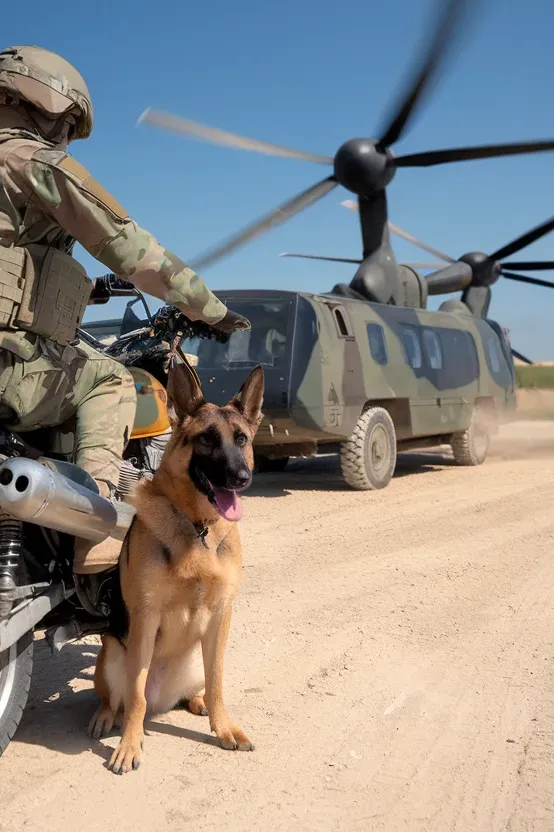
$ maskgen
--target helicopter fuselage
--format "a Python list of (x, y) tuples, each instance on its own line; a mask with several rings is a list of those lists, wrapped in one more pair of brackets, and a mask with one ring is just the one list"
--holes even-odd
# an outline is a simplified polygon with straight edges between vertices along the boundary
[(232, 290), (216, 293), (228, 307), (244, 315), (253, 323), (251, 331), (233, 334), (226, 345), (204, 340), (194, 347), (183, 345), (187, 352), (197, 351), (197, 368), (207, 400), (223, 404), (233, 392), (247, 368), (260, 364), (265, 374), (264, 419), (256, 438), (256, 453), (262, 457), (311, 456), (349, 438), (365, 409), (377, 405), (387, 410), (394, 423), (399, 450), (441, 444), (467, 429), (475, 407), (486, 412), (493, 429), (507, 419), (515, 407), (515, 376), (509, 344), (499, 324), (459, 311), (453, 312), (397, 307), (328, 294), (315, 294), (277, 290)]

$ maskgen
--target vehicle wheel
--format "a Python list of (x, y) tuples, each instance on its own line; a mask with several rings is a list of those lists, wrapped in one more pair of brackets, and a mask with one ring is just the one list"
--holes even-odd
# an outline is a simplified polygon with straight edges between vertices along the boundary
[(288, 457), (273, 459), (260, 457), (257, 462), (257, 469), (259, 473), (264, 473), (283, 472), (288, 464), (290, 458)]
[(27, 701), (31, 680), (33, 661), (33, 632), (29, 631), (15, 644), (0, 653), (0, 756), (4, 753), (15, 733), (20, 722)]
[(484, 420), (477, 407), (472, 411), (472, 414), (469, 426), (464, 432), (455, 434), (451, 438), (451, 446), (455, 461), (458, 465), (465, 466), (476, 466), (483, 463), (487, 455), (490, 442), (490, 435)]
[(382, 407), (371, 407), (361, 415), (350, 438), (342, 444), (340, 454), (341, 469), (344, 479), (349, 486), (357, 490), (374, 490), (386, 487), (393, 475), (396, 466), (397, 454), (396, 434), (391, 415)]

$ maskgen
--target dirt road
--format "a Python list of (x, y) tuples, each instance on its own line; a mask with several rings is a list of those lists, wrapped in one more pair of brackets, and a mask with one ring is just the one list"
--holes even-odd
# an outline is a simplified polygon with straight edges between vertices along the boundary
[(97, 647), (94, 643), (69, 646), (53, 659), (39, 642), (29, 707), (16, 739), (0, 762), (0, 831), (7, 832), (166, 830), (318, 830), (412, 830), (480, 832), (554, 830), (554, 423), (513, 426), (481, 469), (458, 469), (439, 453), (404, 457), (389, 488), (377, 493), (353, 493), (342, 486), (334, 458), (296, 462), (287, 473), (260, 477), (244, 502), (245, 573), (235, 612), (227, 661), (226, 698), (231, 714), (257, 745), (254, 754), (221, 751), (210, 738), (206, 719), (178, 711), (149, 725), (141, 770), (118, 778), (104, 768), (116, 735), (100, 743), (87, 739), (83, 730), (94, 707), (91, 678)]

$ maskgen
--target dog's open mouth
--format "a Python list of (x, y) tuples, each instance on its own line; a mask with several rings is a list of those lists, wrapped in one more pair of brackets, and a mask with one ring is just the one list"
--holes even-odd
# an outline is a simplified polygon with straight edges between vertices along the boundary
[(210, 485), (213, 497), (209, 496), (210, 500), (222, 517), (228, 521), (237, 522), (241, 519), (242, 513), (242, 506), (239, 497), (235, 491), (214, 487)]
[(236, 491), (226, 489), (214, 486), (203, 473), (197, 470), (198, 485), (200, 486), (200, 490), (205, 494), (210, 502), (216, 509), (221, 517), (232, 522), (238, 522), (242, 516), (242, 506), (240, 500)]

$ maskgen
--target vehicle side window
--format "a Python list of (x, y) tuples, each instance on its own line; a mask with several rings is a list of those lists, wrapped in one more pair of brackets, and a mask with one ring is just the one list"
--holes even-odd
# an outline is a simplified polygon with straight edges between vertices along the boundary
[(347, 314), (345, 310), (341, 308), (335, 307), (333, 311), (335, 322), (340, 337), (349, 337), (353, 334), (350, 329), (349, 322)]
[[(486, 318), (486, 324), (493, 332), (484, 334), (485, 326), (481, 325), (487, 363), (491, 372), (495, 376), (495, 380), (502, 386), (512, 387), (515, 381), (515, 373), (508, 332), (494, 321)], [(493, 358), (496, 354), (497, 361)]]
[(367, 323), (367, 332), (371, 356), (376, 363), (380, 365), (385, 365), (388, 361), (388, 357), (385, 336), (383, 328), (381, 325), (374, 323)]
[(443, 370), (441, 374), (441, 386), (454, 388), (465, 386), (475, 381), (479, 374), (479, 362), (475, 342), (471, 333), (466, 331), (441, 327), (435, 329), (441, 345), (443, 358)]
[(509, 350), (509, 346), (503, 341), (502, 334), (497, 333), (491, 325), (483, 323), (481, 330), (482, 342), (488, 369), (495, 383), (503, 387), (512, 387), (514, 382), (514, 375), (513, 364)]
[(500, 360), (497, 347), (496, 341), (492, 338), (486, 338), (485, 345), (487, 350), (490, 363), (493, 373), (500, 373)]
[(402, 326), (402, 339), (407, 363), (414, 369), (418, 369), (422, 367), (422, 352), (417, 332), (414, 328), (407, 326)]
[(436, 333), (431, 329), (425, 328), (422, 332), (422, 337), (427, 360), (430, 367), (435, 370), (441, 370), (443, 366), (443, 360), (442, 351), (439, 339)]

